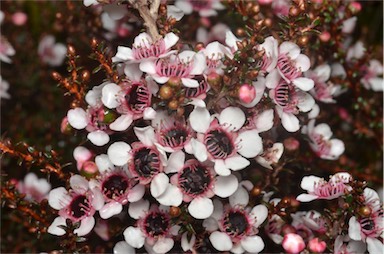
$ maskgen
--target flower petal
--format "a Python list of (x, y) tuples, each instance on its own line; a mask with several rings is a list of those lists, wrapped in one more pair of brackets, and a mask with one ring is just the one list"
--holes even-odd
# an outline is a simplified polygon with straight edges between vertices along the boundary
[(188, 238), (188, 232), (184, 232), (181, 239), (181, 246), (184, 252), (189, 251), (187, 250), (192, 250), (193, 247), (196, 241), (196, 237), (193, 233), (190, 239), (189, 241)]
[(128, 64), (126, 62), (124, 69), (124, 73), (129, 80), (134, 81), (140, 81), (141, 77), (143, 72), (140, 70), (139, 66), (140, 65), (136, 63)]
[(73, 108), (75, 109), (70, 109), (67, 114), (68, 123), (74, 128), (80, 130), (80, 129), (84, 129), (88, 124), (87, 116), (85, 111), (81, 108)]
[(100, 217), (103, 219), (107, 219), (112, 217), (113, 216), (121, 213), (123, 208), (121, 204), (117, 202), (113, 201), (109, 203), (108, 203), (102, 207), (99, 211)]
[(248, 252), (253, 253), (257, 253), (261, 252), (264, 248), (264, 243), (261, 237), (256, 235), (254, 236), (246, 236), (241, 242), (242, 247)]
[(243, 206), (244, 207), (248, 205), (249, 199), (249, 195), (246, 189), (241, 186), (239, 186), (237, 190), (229, 197), (229, 202), (231, 206), (231, 207), (235, 207), (237, 205)]
[(320, 177), (314, 176), (306, 176), (302, 178), (301, 185), (300, 185), (303, 190), (307, 190), (309, 192), (313, 192), (314, 190), (315, 183), (319, 182), (321, 179)]
[(147, 146), (151, 146), (154, 144), (155, 136), (154, 128), (150, 126), (149, 126), (141, 128), (135, 127), (134, 126), (134, 130), (135, 134), (142, 143)]
[(221, 251), (229, 251), (232, 247), (233, 246), (231, 238), (226, 234), (222, 232), (214, 231), (209, 237), (211, 243), (216, 250)]
[(51, 207), (57, 210), (60, 210), (69, 204), (71, 200), (69, 196), (68, 191), (63, 187), (59, 187), (50, 191), (48, 198), (48, 202)]
[(142, 199), (145, 193), (145, 186), (140, 184), (136, 184), (130, 191), (128, 197), (128, 201), (131, 202), (136, 202), (141, 199)]
[(282, 112), (281, 117), (282, 124), (285, 129), (289, 132), (295, 132), (299, 130), (300, 128), (300, 126), (298, 118), (294, 115), (290, 113), (288, 113)]
[(200, 87), (199, 86), (199, 82), (196, 80), (188, 78), (181, 78), (182, 83), (185, 87), (194, 88)]
[(190, 203), (188, 207), (188, 211), (192, 217), (196, 218), (197, 219), (205, 219), (209, 217), (213, 212), (214, 208), (212, 200), (208, 198), (204, 197), (199, 197), (194, 199), (190, 202)]
[(114, 168), (114, 166), (112, 162), (110, 160), (107, 154), (101, 154), (95, 157), (95, 162), (100, 173), (102, 173), (108, 170), (110, 170)]
[(120, 241), (116, 243), (113, 249), (113, 254), (124, 254), (131, 253), (129, 254), (135, 253), (135, 249), (131, 246), (125, 241)]
[(209, 111), (205, 108), (199, 107), (195, 107), (193, 111), (190, 113), (189, 120), (191, 126), (194, 131), (201, 133), (205, 133), (208, 129), (210, 125), (211, 120)]
[(111, 130), (118, 131), (123, 131), (127, 130), (130, 125), (132, 124), (133, 120), (133, 116), (130, 114), (125, 114), (127, 115), (122, 115), (118, 117), (115, 121), (110, 124), (109, 127)]
[(243, 169), (249, 165), (251, 165), (250, 164), (249, 160), (248, 160), (243, 157), (239, 155), (235, 155), (231, 157), (226, 159), (224, 162), (226, 167), (230, 169), (235, 171)]
[(227, 176), (231, 174), (231, 170), (226, 166), (223, 160), (216, 160), (215, 163), (214, 167), (215, 171), (218, 175), (225, 176)]
[(279, 47), (279, 54), (284, 54), (288, 55), (291, 59), (296, 59), (299, 55), (301, 50), (300, 50), (299, 46), (292, 42), (286, 41), (287, 42), (283, 42)]
[(251, 216), (256, 219), (255, 220), (254, 227), (258, 227), (265, 221), (268, 216), (268, 210), (266, 206), (262, 205), (257, 205), (251, 210), (250, 215)]
[(148, 210), (150, 205), (148, 200), (138, 200), (140, 201), (134, 202), (129, 204), (128, 212), (131, 218), (136, 219), (140, 219), (138, 218), (143, 217)]
[(176, 44), (179, 39), (179, 37), (172, 32), (168, 33), (164, 36), (164, 40), (165, 48), (168, 50), (169, 49)]
[(87, 180), (83, 177), (79, 175), (72, 175), (70, 179), (70, 185), (73, 190), (77, 193), (79, 194), (83, 194), (88, 190), (89, 186), (89, 184)]
[(60, 216), (58, 218), (57, 216), (48, 228), (47, 232), (53, 235), (61, 236), (65, 234), (67, 232), (62, 228), (58, 226), (66, 226), (66, 219)]
[(274, 122), (273, 123), (274, 117), (274, 110), (272, 109), (267, 109), (255, 117), (254, 122), (255, 120), (255, 125), (256, 129), (259, 133), (262, 132), (270, 130), (273, 126)]
[(190, 143), (192, 147), (193, 153), (196, 158), (197, 159), (201, 162), (204, 162), (206, 159), (207, 161), (208, 155), (207, 150), (205, 145), (197, 140), (193, 138), (192, 138), (190, 142)]
[(152, 196), (156, 198), (163, 194), (166, 190), (168, 186), (169, 182), (169, 179), (167, 175), (163, 173), (158, 173), (152, 180), (150, 186), (150, 191)]
[(120, 141), (121, 142), (116, 142), (110, 145), (107, 152), (109, 158), (112, 163), (117, 166), (122, 166), (127, 163), (127, 162), (129, 158), (129, 152), (131, 149), (130, 145), (124, 142)]
[(88, 133), (87, 137), (94, 145), (99, 146), (103, 146), (109, 142), (110, 138), (108, 134), (103, 131), (99, 130), (98, 130)]
[(313, 89), (314, 85), (314, 81), (311, 79), (303, 77), (300, 77), (293, 80), (292, 79), (292, 83), (297, 87), (303, 91), (308, 91), (312, 89)]
[(301, 202), (309, 202), (314, 200), (318, 198), (318, 196), (310, 194), (299, 194), (301, 195), (297, 196), (296, 200), (300, 201)]
[(239, 108), (235, 107), (226, 107), (220, 114), (218, 119), (220, 124), (228, 128), (228, 130), (232, 131), (236, 131), (240, 129), (244, 124), (246, 119), (245, 120), (245, 115), (243, 111)]
[(368, 252), (372, 254), (377, 253), (383, 253), (383, 251), (384, 247), (382, 242), (378, 239), (372, 237), (368, 237), (366, 240), (367, 244), (367, 248)]
[(121, 87), (114, 83), (109, 83), (102, 88), (102, 95), (101, 100), (106, 107), (111, 109), (114, 108), (115, 108), (120, 105), (120, 103), (118, 99), (118, 95), (121, 91)]
[(179, 206), (182, 202), (183, 195), (182, 193), (177, 187), (170, 184), (169, 184), (167, 189), (166, 190), (163, 194), (156, 198), (159, 203), (166, 206)]
[(256, 156), (261, 153), (263, 148), (262, 141), (261, 137), (259, 135), (257, 130), (246, 130), (248, 131), (244, 131), (239, 134), (236, 140), (236, 143), (238, 143), (238, 152), (242, 155), (247, 158), (251, 158)]
[(216, 182), (214, 188), (214, 193), (218, 196), (222, 198), (224, 198), (228, 197), (234, 193), (237, 189), (239, 184), (238, 181), (238, 180), (235, 175), (231, 175), (227, 176), (217, 176), (216, 178)]
[(74, 230), (74, 234), (76, 234), (79, 236), (84, 236), (88, 234), (93, 228), (95, 224), (95, 220), (93, 216), (89, 216), (91, 217), (87, 217), (81, 220), (80, 225), (80, 227)]
[(131, 226), (126, 229), (125, 229), (123, 233), (125, 241), (131, 246), (137, 249), (140, 248), (144, 247), (145, 237), (139, 228), (133, 227)]
[(165, 238), (159, 238), (156, 242), (153, 247), (154, 252), (159, 253), (166, 253), (172, 249), (174, 245), (174, 241), (172, 238), (168, 238), (164, 237)]
[(359, 241), (362, 240), (361, 235), (361, 228), (360, 224), (357, 220), (355, 216), (354, 216), (350, 218), (349, 222), (348, 233), (349, 237), (353, 240)]
[(301, 71), (302, 72), (306, 72), (310, 67), (310, 62), (309, 58), (305, 55), (303, 54), (299, 54), (297, 58), (296, 57), (294, 64), (295, 62), (295, 67)]
[(179, 150), (172, 153), (171, 154), (169, 157), (167, 165), (164, 171), (166, 172), (164, 173), (175, 173), (179, 171), (184, 165), (185, 159), (185, 155), (183, 151)]

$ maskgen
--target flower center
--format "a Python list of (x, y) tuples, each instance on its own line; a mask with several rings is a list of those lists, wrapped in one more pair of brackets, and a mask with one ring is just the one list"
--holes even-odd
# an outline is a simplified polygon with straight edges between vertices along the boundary
[(88, 199), (85, 195), (79, 195), (75, 197), (74, 197), (72, 201), (69, 206), (70, 215), (76, 220), (80, 220), (84, 217), (89, 216), (90, 213), (92, 209), (91, 205)]
[(109, 129), (108, 124), (109, 124), (107, 120), (106, 122), (106, 116), (108, 112), (109, 111), (105, 111), (103, 107), (99, 107), (101, 108), (89, 108), (87, 112), (89, 116), (90, 120), (90, 124), (95, 128), (99, 130), (107, 130)]
[(148, 88), (144, 85), (139, 83), (134, 83), (136, 84), (132, 84), (132, 85), (125, 96), (125, 99), (128, 106), (131, 111), (138, 114), (142, 113), (145, 109), (145, 108), (149, 106), (151, 102), (151, 94)]
[(150, 179), (160, 171), (160, 161), (158, 153), (153, 149), (152, 149), (145, 147), (138, 147), (140, 148), (134, 150), (133, 155), (133, 162), (130, 167), (134, 173), (138, 175), (138, 176), (146, 179)]
[(156, 64), (156, 69), (157, 73), (159, 76), (168, 77), (178, 77), (183, 78), (188, 77), (191, 70), (192, 70), (192, 66), (191, 61), (185, 63), (181, 62), (177, 57), (173, 62), (171, 59), (159, 59)]
[(157, 237), (166, 235), (168, 233), (170, 225), (170, 219), (166, 214), (161, 212), (156, 211), (149, 214), (148, 214), (144, 220), (144, 230), (148, 236), (156, 238)]
[(135, 47), (135, 45), (132, 49), (134, 57), (134, 58), (138, 60), (153, 57), (159, 57), (161, 54), (165, 53), (165, 43), (163, 39), (161, 39), (156, 42), (149, 45), (150, 46), (145, 45), (145, 42), (143, 45)]
[(205, 137), (204, 141), (208, 151), (215, 159), (224, 159), (228, 157), (234, 150), (234, 145), (229, 134), (225, 131), (221, 129), (216, 129), (208, 132)]
[(179, 174), (179, 186), (183, 189), (186, 194), (190, 196), (195, 197), (206, 192), (209, 188), (209, 187), (212, 182), (212, 178), (210, 173), (208, 169), (196, 161), (194, 159), (193, 162), (185, 164), (186, 165)]
[(290, 57), (285, 54), (281, 54), (278, 56), (278, 60), (277, 65), (278, 69), (283, 76), (289, 80), (291, 80), (296, 79), (296, 78), (301, 76), (301, 71), (296, 68), (293, 61), (290, 58)]
[(129, 181), (127, 177), (121, 174), (113, 174), (109, 176), (103, 181), (101, 189), (102, 189), (102, 192), (106, 198), (110, 200), (114, 200), (118, 202), (124, 202), (126, 198), (126, 194), (130, 187), (130, 185)]
[(244, 212), (240, 210), (235, 210), (233, 211), (229, 211), (225, 216), (223, 220), (223, 223), (224, 229), (227, 234), (232, 237), (238, 237), (248, 233), (249, 229), (251, 228), (247, 218)]
[(164, 146), (168, 147), (175, 148), (183, 147), (185, 142), (190, 139), (190, 133), (185, 126), (181, 125), (176, 122), (175, 125), (170, 128), (164, 130), (160, 130), (159, 136), (159, 143)]
[(282, 82), (275, 88), (275, 92), (274, 99), (276, 103), (277, 104), (281, 107), (282, 107), (285, 112), (290, 113), (298, 113), (298, 111), (297, 107), (298, 101), (295, 89), (291, 86), (286, 83), (287, 82)]

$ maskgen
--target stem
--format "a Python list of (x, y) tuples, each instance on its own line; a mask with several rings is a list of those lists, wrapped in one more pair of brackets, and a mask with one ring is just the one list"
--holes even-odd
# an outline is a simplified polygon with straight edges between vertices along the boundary
[(133, 7), (137, 9), (139, 11), (140, 15), (144, 21), (144, 24), (147, 28), (149, 34), (153, 40), (154, 42), (161, 38), (157, 28), (156, 23), (158, 13), (158, 9), (160, 4), (160, 0), (153, 0), (149, 10), (147, 0), (138, 0), (140, 1), (133, 0), (129, 0)]

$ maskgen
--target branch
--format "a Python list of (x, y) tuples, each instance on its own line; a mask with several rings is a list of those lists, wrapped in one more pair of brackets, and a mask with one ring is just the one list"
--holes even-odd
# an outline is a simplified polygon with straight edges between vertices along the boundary
[(144, 21), (144, 24), (147, 28), (149, 34), (153, 40), (154, 41), (156, 41), (161, 38), (157, 28), (156, 21), (158, 13), (158, 9), (160, 4), (160, 0), (154, 0), (151, 5), (149, 10), (147, 0), (129, 0), (129, 1), (133, 7), (137, 9), (139, 11), (140, 15)]

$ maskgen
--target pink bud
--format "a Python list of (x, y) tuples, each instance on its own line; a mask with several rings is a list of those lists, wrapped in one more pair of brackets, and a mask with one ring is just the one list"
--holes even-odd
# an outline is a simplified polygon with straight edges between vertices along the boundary
[(329, 32), (325, 31), (323, 31), (319, 36), (319, 37), (321, 41), (326, 42), (330, 40), (331, 36)]
[(258, 3), (262, 5), (264, 5), (271, 4), (273, 0), (259, 0)]
[(130, 31), (127, 27), (123, 26), (120, 26), (117, 30), (118, 35), (121, 37), (128, 37), (130, 35)]
[(288, 151), (293, 151), (298, 149), (300, 145), (299, 141), (296, 139), (292, 137), (285, 139), (283, 142), (285, 149), (290, 150)]
[(73, 154), (74, 157), (77, 162), (77, 166), (78, 170), (80, 170), (82, 169), (85, 162), (90, 160), (91, 159), (93, 155), (91, 151), (90, 151), (86, 148), (82, 146), (79, 146), (75, 148)]
[(290, 233), (285, 235), (282, 243), (282, 247), (289, 253), (290, 253), (294, 254), (299, 253), (305, 248), (305, 244), (303, 238), (299, 235), (294, 233)]
[(350, 10), (354, 13), (360, 12), (362, 8), (361, 4), (358, 2), (354, 1), (350, 3), (349, 6)]
[(84, 161), (82, 168), (85, 172), (85, 173), (90, 174), (95, 174), (98, 170), (98, 168), (96, 164), (94, 163), (96, 162), (90, 161), (86, 161), (85, 163)]
[(205, 17), (201, 17), (200, 22), (201, 20), (201, 22), (204, 26), (209, 27), (211, 26), (211, 22), (209, 18)]
[(63, 134), (69, 134), (72, 129), (71, 125), (69, 124), (67, 116), (66, 118), (65, 116), (62, 120), (60, 129)]
[(239, 90), (239, 98), (242, 102), (247, 104), (252, 102), (255, 98), (256, 96), (256, 92), (254, 86), (252, 86), (248, 84), (242, 84)]
[(339, 108), (338, 112), (341, 119), (348, 122), (350, 121), (350, 116), (348, 112), (345, 108)]
[(319, 238), (314, 238), (310, 240), (308, 244), (310, 251), (320, 253), (324, 252), (326, 248), (326, 243), (323, 241), (319, 240)]
[(20, 26), (24, 25), (26, 22), (28, 18), (26, 14), (22, 12), (17, 12), (12, 15), (12, 21), (15, 25)]

